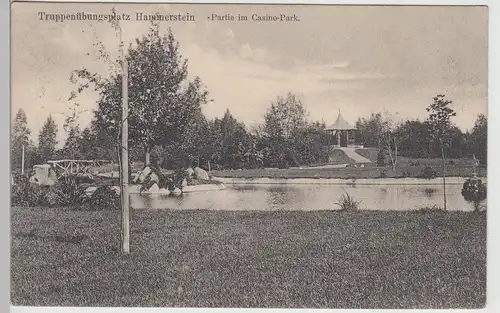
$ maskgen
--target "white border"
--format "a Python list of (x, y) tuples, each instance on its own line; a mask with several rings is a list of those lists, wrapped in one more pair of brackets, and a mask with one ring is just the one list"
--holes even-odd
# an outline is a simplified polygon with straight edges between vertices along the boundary
[[(498, 189), (500, 173), (499, 167), (495, 165), (496, 160), (500, 159), (499, 150), (494, 145), (495, 135), (500, 133), (500, 116), (500, 99), (498, 88), (494, 88), (499, 82), (498, 74), (499, 66), (498, 57), (500, 53), (499, 41), (500, 37), (500, 5), (497, 0), (477, 1), (470, 0), (454, 1), (410, 0), (390, 1), (342, 1), (336, 0), (326, 1), (262, 0), (240, 1), (223, 1), (217, 0), (205, 1), (201, 0), (189, 1), (165, 1), (159, 0), (141, 1), (123, 0), (122, 3), (224, 3), (240, 4), (244, 3), (251, 4), (265, 3), (270, 4), (333, 4), (350, 5), (354, 4), (363, 5), (487, 5), (489, 9), (489, 49), (488, 110), (489, 126), (488, 157), (489, 161), (488, 176), (489, 185), (488, 206), (488, 239), (487, 244), (488, 258), (487, 305), (485, 309), (479, 310), (485, 312), (500, 312), (500, 270), (496, 269), (500, 262), (499, 256), (500, 248), (499, 240), (500, 227), (495, 227), (500, 215), (500, 210), (494, 205), (498, 203), (497, 196), (493, 191)], [(254, 312), (264, 309), (193, 309), (129, 308), (53, 308), (11, 307), (11, 312), (65, 312), (71, 309), (74, 313), (83, 312), (117, 312), (121, 311), (132, 312), (165, 312), (224, 311)], [(303, 312), (397, 312), (401, 310), (299, 310)], [(5, 57), (1, 60), (4, 82), (10, 82), (10, 60)], [(9, 129), (6, 133), (10, 133), (10, 106), (5, 105), (1, 107), (8, 114), (0, 114), (6, 121), (0, 125)], [(10, 27), (9, 15), (2, 6), (0, 21), (5, 26)], [(5, 104), (10, 103), (9, 94), (9, 83), (0, 84), (4, 90), (2, 94)], [(10, 228), (3, 228), (7, 241), (7, 253), (3, 254), (7, 259), (7, 265), (10, 258), (9, 246)], [(467, 312), (471, 310), (406, 310), (413, 312)], [(9, 55), (10, 49), (8, 45), (2, 45), (2, 54)], [(9, 136), (4, 136), (1, 140), (5, 144), (8, 152)], [(5, 205), (1, 211), (8, 213), (3, 220), (9, 222), (10, 216)], [(266, 311), (281, 312), (288, 312), (290, 309), (266, 309)], [(8, 175), (1, 176), (5, 181), (4, 186), (9, 186)], [(78, 2), (111, 2), (115, 3), (118, 1), (95, 1), (83, 0)], [(39, 2), (75, 2), (65, 0), (49, 1), (38, 1)], [(10, 268), (7, 273), (1, 277), (10, 277)], [(6, 162), (2, 164), (8, 164), (9, 156), (7, 153)], [(7, 190), (7, 200), (3, 203), (10, 203)], [(9, 295), (6, 300), (10, 303)], [(8, 280), (3, 280), (9, 284)], [(27, 0), (23, 2), (32, 2)]]

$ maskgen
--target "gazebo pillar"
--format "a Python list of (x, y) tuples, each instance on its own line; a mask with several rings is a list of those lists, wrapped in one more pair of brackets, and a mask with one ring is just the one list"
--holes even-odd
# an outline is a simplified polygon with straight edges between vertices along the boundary
[(336, 131), (337, 137), (337, 146), (340, 147), (341, 147), (340, 138), (341, 138), (340, 135), (340, 130), (338, 130)]

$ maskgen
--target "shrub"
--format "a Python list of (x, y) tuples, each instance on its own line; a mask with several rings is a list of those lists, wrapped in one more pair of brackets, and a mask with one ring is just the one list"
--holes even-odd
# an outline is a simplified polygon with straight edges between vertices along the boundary
[(62, 177), (53, 185), (51, 189), (55, 196), (55, 203), (59, 206), (73, 206), (78, 207), (82, 205), (85, 201), (87, 197), (85, 190), (85, 188), (80, 185), (78, 179), (73, 176), (68, 176), (66, 177)]
[(14, 183), (11, 187), (11, 204), (14, 205), (25, 206), (29, 205), (28, 202), (28, 195), (30, 187), (29, 178), (26, 176), (18, 174), (13, 175)]
[(55, 196), (48, 186), (41, 186), (34, 184), (30, 183), (28, 177), (20, 174), (16, 174), (18, 175), (14, 175), (14, 183), (11, 189), (11, 205), (31, 207), (38, 206), (51, 206), (56, 204)]
[(473, 178), (469, 178), (464, 182), (463, 187), (461, 193), (465, 200), (470, 203), (474, 203), (474, 211), (479, 211), (481, 208), (480, 202), (485, 200), (487, 196), (487, 189), (485, 184), (479, 179)]
[(379, 149), (377, 156), (377, 166), (380, 167), (381, 167), (385, 166), (385, 151), (383, 149)]
[(24, 205), (31, 207), (36, 206), (49, 207), (54, 205), (53, 196), (51, 198), (50, 187), (46, 186), (40, 186), (36, 184), (30, 184), (27, 190), (26, 197), (26, 204)]
[(358, 210), (360, 202), (362, 201), (355, 201), (348, 193), (344, 193), (340, 198), (336, 199), (338, 200), (334, 203), (340, 207), (340, 211), (354, 211)]
[(421, 174), (420, 173), (419, 178), (430, 179), (436, 178), (437, 177), (437, 173), (432, 167), (428, 166), (426, 166), (423, 170)]
[(440, 212), (444, 211), (441, 208), (436, 205), (432, 205), (434, 206), (426, 206), (420, 207), (417, 211), (417, 212), (424, 213)]
[(387, 171), (385, 170), (381, 170), (380, 175), (379, 177), (382, 178), (387, 178)]
[(401, 178), (406, 178), (411, 176), (409, 172), (405, 171), (402, 171), (399, 175), (398, 177)]
[(107, 186), (99, 186), (94, 192), (85, 202), (85, 208), (89, 210), (115, 210), (120, 209), (121, 205), (121, 201), (120, 197), (111, 187)]

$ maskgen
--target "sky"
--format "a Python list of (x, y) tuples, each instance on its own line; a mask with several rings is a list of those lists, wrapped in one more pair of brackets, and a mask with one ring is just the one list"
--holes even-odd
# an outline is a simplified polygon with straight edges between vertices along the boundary
[[(295, 93), (309, 113), (309, 119), (323, 121), (328, 125), (336, 120), (339, 109), (347, 121), (354, 124), (359, 117), (367, 117), (373, 112), (388, 111), (397, 119), (426, 119), (426, 109), (436, 94), (446, 94), (457, 114), (453, 121), (462, 129), (471, 129), (478, 114), (487, 114), (488, 42), (488, 12), (486, 7), (393, 6), (255, 5), (210, 5), (58, 3), (15, 3), (12, 8), (11, 59), (11, 82), (12, 116), (21, 108), (25, 109), (33, 141), (50, 113), (60, 128), (58, 139), (61, 143), (65, 136), (61, 126), (72, 104), (67, 99), (76, 86), (70, 82), (71, 71), (84, 67), (107, 76), (108, 67), (95, 57), (99, 54), (93, 44), (98, 40), (102, 41), (112, 56), (117, 56), (118, 40), (109, 22), (39, 20), (39, 13), (110, 13), (113, 6), (118, 14), (131, 14), (131, 21), (122, 21), (123, 37), (126, 44), (147, 34), (149, 23), (135, 20), (135, 13), (188, 14), (195, 16), (195, 22), (159, 22), (163, 32), (170, 27), (180, 44), (179, 50), (188, 61), (189, 78), (199, 76), (214, 100), (202, 108), (208, 118), (221, 117), (227, 109), (238, 119), (251, 126), (262, 122), (264, 114), (272, 101), (288, 92)], [(89, 125), (98, 97), (92, 90), (82, 93), (78, 99), (81, 110), (79, 121), (82, 127)], [(295, 14), (300, 21), (288, 22), (260, 22), (251, 20), (252, 14), (264, 15)], [(206, 19), (213, 14), (248, 15), (249, 21), (213, 21)]]

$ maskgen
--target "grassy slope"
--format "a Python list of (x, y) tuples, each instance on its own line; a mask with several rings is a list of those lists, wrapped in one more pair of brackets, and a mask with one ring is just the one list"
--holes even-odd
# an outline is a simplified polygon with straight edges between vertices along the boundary
[[(132, 255), (122, 256), (115, 251), (119, 244), (119, 212), (62, 212), (55, 209), (14, 209), (12, 213), (11, 296), (14, 305), (118, 306), (293, 307), (459, 308), (483, 306), (485, 302), (486, 260), (486, 214), (458, 213), (334, 212), (273, 212), (134, 211), (132, 218)], [(70, 236), (88, 236), (78, 243), (62, 242)]]
[(356, 149), (355, 152), (371, 161), (376, 163), (377, 160), (378, 148), (362, 148), (360, 149)]

